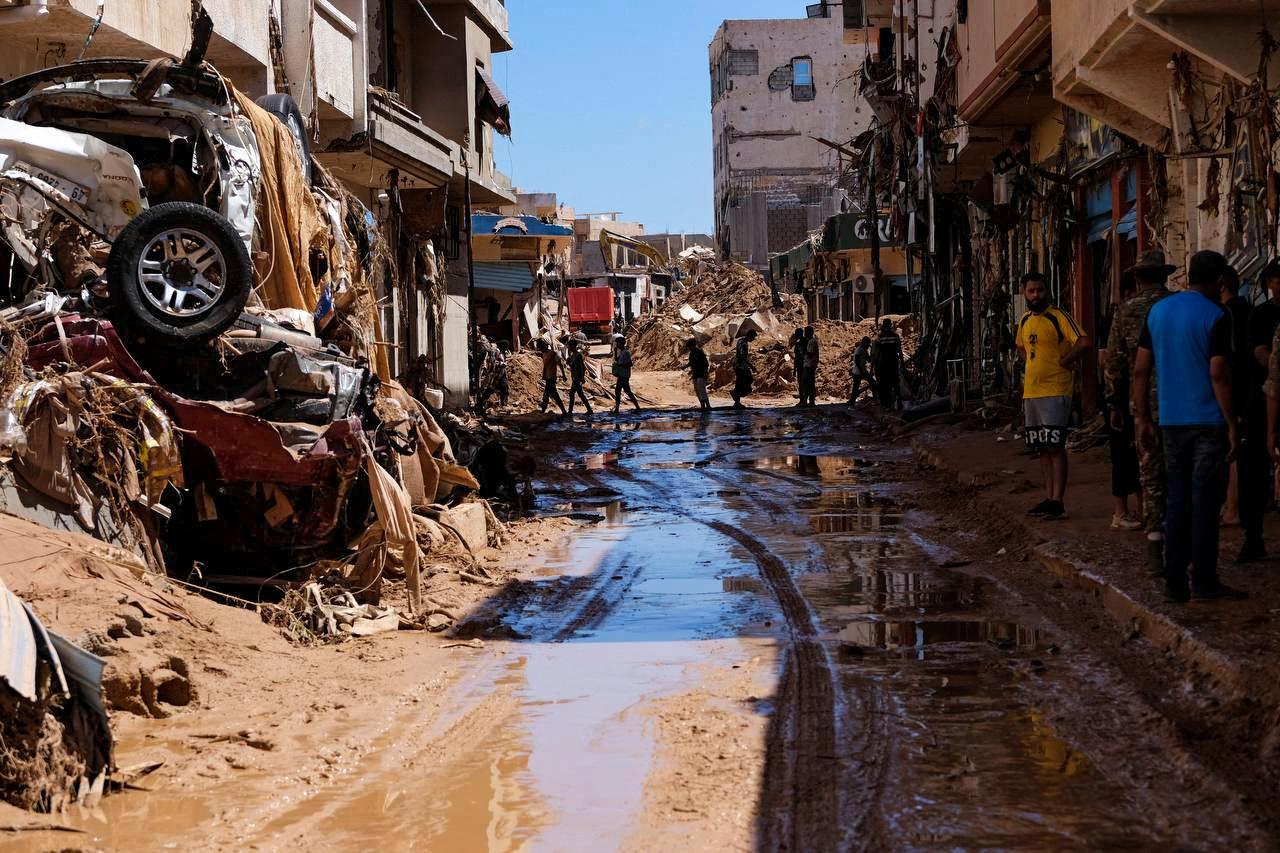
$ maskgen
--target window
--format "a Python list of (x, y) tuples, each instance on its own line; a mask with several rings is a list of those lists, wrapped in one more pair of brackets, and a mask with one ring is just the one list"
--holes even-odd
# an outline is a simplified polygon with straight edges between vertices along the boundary
[(793, 62), (793, 86), (813, 86), (812, 71), (812, 62), (807, 59), (798, 59)]
[(844, 20), (843, 25), (845, 29), (854, 29), (866, 27), (865, 3), (861, 0), (844, 0), (843, 7), (843, 14)]
[(793, 101), (810, 101), (815, 99), (816, 93), (813, 75), (813, 63), (810, 57), (800, 57), (792, 60), (791, 67), (792, 71), (791, 90)]

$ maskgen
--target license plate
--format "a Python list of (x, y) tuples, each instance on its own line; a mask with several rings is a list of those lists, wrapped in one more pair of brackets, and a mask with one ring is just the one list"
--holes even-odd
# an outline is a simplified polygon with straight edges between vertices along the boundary
[(9, 165), (9, 169), (21, 171), (50, 186), (75, 203), (84, 204), (87, 200), (87, 191), (79, 185), (64, 179), (54, 174), (22, 161), (15, 161)]

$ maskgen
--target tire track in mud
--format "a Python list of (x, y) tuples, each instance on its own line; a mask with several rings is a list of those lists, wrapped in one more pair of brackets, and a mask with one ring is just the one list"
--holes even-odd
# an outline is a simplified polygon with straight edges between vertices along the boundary
[[(842, 720), (847, 713), (837, 689), (836, 670), (815, 625), (813, 613), (787, 566), (764, 542), (737, 526), (724, 521), (699, 517), (690, 511), (673, 505), (670, 510), (698, 522), (735, 542), (748, 552), (780, 608), (790, 637), (790, 648), (784, 653), (775, 706), (766, 741), (764, 783), (757, 805), (757, 843), (761, 850), (794, 851), (847, 850), (850, 830), (863, 824), (866, 813), (849, 814), (850, 800), (845, 796), (852, 785), (878, 790), (878, 781), (865, 775), (884, 766), (874, 753), (883, 742), (871, 728), (880, 725), (874, 713), (865, 715), (867, 726), (856, 740), (863, 750), (864, 760), (848, 763), (842, 753)], [(757, 494), (743, 495), (778, 519), (793, 514), (786, 507)], [(657, 496), (662, 494), (660, 485), (629, 472), (624, 478)], [(705, 478), (737, 488), (742, 483), (700, 468)], [(850, 776), (855, 764), (862, 773), (860, 780)]]

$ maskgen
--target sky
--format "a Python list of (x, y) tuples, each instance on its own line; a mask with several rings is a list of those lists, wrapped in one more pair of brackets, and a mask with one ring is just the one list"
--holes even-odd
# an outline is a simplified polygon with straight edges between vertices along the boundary
[(506, 0), (515, 50), (494, 57), (495, 79), (511, 100), (513, 138), (496, 143), (497, 164), (523, 192), (557, 192), (560, 201), (582, 212), (621, 211), (623, 220), (643, 222), (648, 233), (679, 232), (712, 233), (714, 218), (708, 46), (723, 19), (803, 18), (807, 0)]

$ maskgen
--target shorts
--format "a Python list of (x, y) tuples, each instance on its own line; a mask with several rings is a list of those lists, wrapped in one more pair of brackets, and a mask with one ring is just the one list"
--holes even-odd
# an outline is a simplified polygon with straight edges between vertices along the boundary
[(1064, 448), (1068, 433), (1073, 399), (1069, 396), (1054, 396), (1024, 400), (1025, 427), (1024, 434), (1026, 445), (1030, 448), (1040, 450), (1054, 450)]

